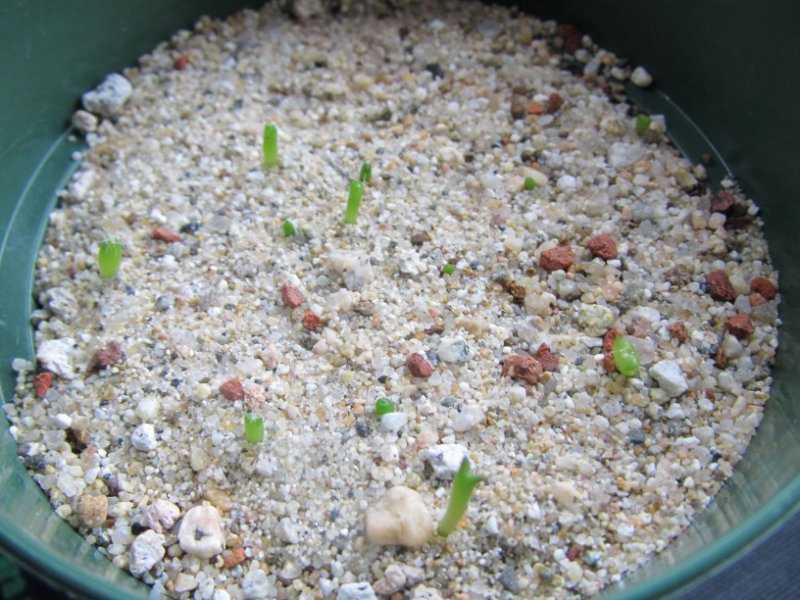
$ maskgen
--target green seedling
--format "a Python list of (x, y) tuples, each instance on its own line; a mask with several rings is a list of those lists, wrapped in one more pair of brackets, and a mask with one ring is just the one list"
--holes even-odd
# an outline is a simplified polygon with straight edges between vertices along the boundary
[(115, 238), (111, 238), (100, 243), (97, 260), (98, 260), (98, 267), (101, 278), (106, 279), (113, 279), (116, 275), (120, 266), (122, 258), (122, 247), (119, 241)]
[(285, 220), (282, 225), (283, 233), (285, 237), (292, 237), (295, 233), (295, 228), (292, 222), (288, 220)]
[(252, 444), (257, 444), (263, 441), (264, 437), (264, 425), (262, 416), (252, 413), (245, 413), (244, 418), (244, 431), (247, 441)]
[(635, 125), (635, 130), (637, 135), (642, 136), (646, 133), (650, 126), (651, 122), (651, 118), (648, 116), (643, 114), (639, 114), (636, 118)]
[(389, 413), (395, 412), (396, 408), (394, 403), (390, 399), (383, 397), (376, 399), (375, 406), (375, 414), (378, 416), (382, 416)]
[(365, 161), (362, 165), (359, 176), (359, 181), (364, 185), (370, 184), (371, 176), (371, 162)]
[(356, 224), (357, 219), (363, 192), (363, 183), (354, 179), (350, 179), (349, 184), (349, 193), (345, 213), (345, 224)]
[(278, 151), (278, 131), (275, 125), (268, 124), (264, 127), (263, 138), (263, 150), (265, 167), (270, 168), (278, 165), (279, 160)]
[(442, 268), (442, 274), (445, 275), (451, 275), (455, 272), (456, 268), (455, 264), (450, 263), (446, 263)]
[(533, 177), (529, 176), (525, 178), (523, 185), (523, 189), (527, 191), (530, 191), (536, 188), (536, 183)]
[(640, 360), (636, 349), (631, 342), (621, 336), (615, 338), (612, 348), (612, 353), (616, 367), (619, 372), (627, 377), (632, 377), (638, 374), (640, 364)]
[(450, 497), (446, 511), (437, 528), (437, 533), (444, 538), (454, 531), (467, 509), (469, 500), (477, 484), (483, 480), (483, 477), (471, 473), (469, 460), (465, 457), (454, 479)]

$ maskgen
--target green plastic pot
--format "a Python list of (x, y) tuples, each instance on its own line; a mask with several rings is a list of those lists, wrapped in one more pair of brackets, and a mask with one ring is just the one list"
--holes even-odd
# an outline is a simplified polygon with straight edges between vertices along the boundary
[[(800, 48), (793, 28), (800, 20), (800, 3), (736, 3), (720, 0), (673, 0), (669, 2), (560, 0), (522, 3), (534, 13), (572, 23), (604, 46), (647, 67), (658, 83), (653, 90), (635, 95), (646, 108), (665, 113), (675, 141), (694, 162), (705, 152), (716, 156), (715, 179), (730, 170), (762, 208), (773, 261), (781, 273), (781, 346), (774, 372), (773, 394), (758, 432), (734, 475), (708, 510), (662, 554), (606, 594), (618, 599), (663, 597), (691, 585), (742, 554), (794, 513), (800, 500), (800, 406), (795, 400), (800, 389), (800, 372), (793, 357), (800, 356), (800, 293), (794, 234), (800, 218), (800, 204), (794, 199), (800, 183), (795, 140), (800, 139), (800, 114), (795, 103), (800, 96)], [(99, 83), (106, 74), (123, 68), (177, 30), (191, 26), (202, 13), (220, 17), (259, 2), (228, 0), (144, 0), (122, 3), (99, 0), (66, 0), (59, 2), (4, 2), (0, 8), (0, 317), (0, 391), (3, 403), (14, 399), (14, 376), (9, 366), (14, 357), (32, 358), (31, 290), (34, 261), (57, 191), (74, 167), (71, 156), (80, 144), (69, 140), (68, 122), (81, 94)], [(54, 514), (46, 498), (21, 466), (5, 420), (0, 420), (0, 546), (20, 562), (65, 589), (89, 598), (146, 598), (147, 588), (109, 563)]]

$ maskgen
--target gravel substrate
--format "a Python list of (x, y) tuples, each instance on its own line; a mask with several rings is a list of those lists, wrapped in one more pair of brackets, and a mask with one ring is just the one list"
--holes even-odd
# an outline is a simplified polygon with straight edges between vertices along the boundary
[[(729, 180), (718, 194), (704, 190), (704, 167), (687, 163), (669, 143), (658, 115), (637, 134), (635, 110), (620, 100), (621, 84), (634, 70), (572, 29), (503, 9), (470, 3), (345, 3), (333, 17), (316, 2), (295, 2), (292, 17), (274, 7), (239, 14), (224, 22), (202, 19), (90, 95), (73, 121), (90, 145), (51, 219), (35, 282), (37, 364), (15, 360), (19, 381), (16, 403), (4, 405), (23, 460), (58, 512), (116, 564), (175, 598), (341, 598), (570, 598), (595, 594), (665, 547), (712, 498), (739, 460), (763, 414), (777, 342), (777, 275), (771, 267), (756, 208)], [(459, 527), (447, 540), (429, 533), (446, 506), (453, 474), (465, 455), (483, 477)], [(366, 530), (366, 517), (400, 496), (408, 501), (393, 519), (415, 510), (406, 529), (389, 527), (389, 540)], [(367, 159), (373, 165), (356, 226), (342, 222), (349, 181)], [(112, 235), (123, 243), (123, 263), (117, 279), (101, 280), (95, 264), (99, 243)], [(638, 351), (641, 367), (630, 379), (616, 371), (610, 348), (615, 335), (625, 335)], [(260, 136), (266, 122), (279, 128), (280, 166), (264, 168)], [(260, 445), (245, 441), (243, 412), (262, 414), (267, 432)], [(392, 399), (397, 411), (378, 418), (373, 412), (378, 397)], [(636, 68), (635, 84), (651, 85), (650, 74)], [(295, 235), (284, 236), (284, 220), (294, 223)]]

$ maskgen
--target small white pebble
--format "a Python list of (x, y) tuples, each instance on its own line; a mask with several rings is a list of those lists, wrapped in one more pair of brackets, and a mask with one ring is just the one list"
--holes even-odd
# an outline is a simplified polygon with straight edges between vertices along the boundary
[(663, 391), (671, 397), (675, 397), (679, 396), (688, 390), (688, 384), (677, 361), (673, 360), (662, 360), (651, 367), (649, 371), (650, 376), (656, 380)]
[(638, 86), (643, 88), (651, 85), (653, 81), (652, 77), (644, 67), (638, 65), (633, 71), (630, 76), (631, 82)]
[(337, 595), (337, 600), (377, 600), (377, 597), (370, 583), (366, 582), (356, 582), (354, 583), (347, 583), (340, 586)]
[(136, 427), (131, 435), (131, 444), (136, 449), (145, 452), (149, 452), (155, 450), (158, 446), (155, 430), (153, 424), (145, 423)]
[(373, 543), (389, 545), (400, 545), (410, 547), (420, 546), (424, 544), (432, 537), (434, 529), (433, 520), (420, 494), (414, 490), (403, 486), (396, 486), (389, 489), (386, 493), (376, 504), (368, 509), (366, 521), (366, 530), (368, 539)]

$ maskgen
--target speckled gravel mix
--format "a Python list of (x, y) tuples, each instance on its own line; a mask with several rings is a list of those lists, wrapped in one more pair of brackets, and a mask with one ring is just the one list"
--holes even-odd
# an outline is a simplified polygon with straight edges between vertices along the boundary
[[(666, 140), (664, 119), (654, 114), (646, 131), (636, 132), (635, 110), (621, 100), (622, 82), (635, 70), (569, 27), (470, 2), (351, 4), (331, 16), (319, 2), (294, 2), (292, 17), (274, 7), (241, 13), (222, 23), (204, 18), (89, 94), (73, 120), (91, 146), (52, 216), (35, 283), (37, 364), (15, 360), (20, 375), (16, 402), (5, 406), (23, 461), (61, 515), (118, 565), (170, 595), (182, 598), (429, 598), (571, 597), (592, 595), (665, 547), (711, 499), (739, 460), (763, 414), (777, 342), (777, 275), (770, 265), (756, 207), (728, 180), (716, 195), (704, 189), (704, 167), (689, 165)], [(451, 478), (465, 455), (484, 477), (459, 528), (445, 541), (430, 534), (447, 503)], [(342, 223), (349, 180), (367, 159), (373, 165), (356, 226)], [(124, 245), (122, 267), (116, 279), (100, 280), (95, 259), (100, 241), (113, 236)], [(638, 350), (641, 366), (631, 379), (617, 372), (611, 347), (621, 334)], [(280, 166), (264, 169), (260, 137), (266, 122), (278, 126)], [(411, 519), (367, 538), (366, 517), (371, 510)], [(244, 412), (264, 416), (265, 441), (251, 446), (242, 433)], [(397, 411), (375, 416), (379, 396), (393, 401)], [(653, 81), (643, 68), (634, 72), (637, 86)]]

